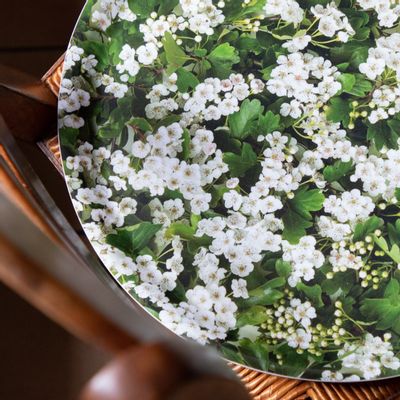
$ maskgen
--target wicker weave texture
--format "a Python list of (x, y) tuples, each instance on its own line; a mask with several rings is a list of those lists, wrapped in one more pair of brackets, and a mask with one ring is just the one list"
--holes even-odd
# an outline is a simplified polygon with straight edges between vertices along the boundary
[[(248, 389), (254, 400), (400, 400), (400, 379), (394, 379), (368, 383), (338, 384), (303, 381), (292, 379), (273, 376), (265, 373), (261, 373), (238, 365), (230, 364), (232, 368), (238, 375)], [(62, 73), (62, 59), (60, 59), (43, 78), (44, 83), (51, 89), (55, 96), (59, 96), (58, 95)], [(57, 162), (61, 165), (61, 157), (59, 149), (58, 138), (54, 137), (44, 142), (44, 144)]]

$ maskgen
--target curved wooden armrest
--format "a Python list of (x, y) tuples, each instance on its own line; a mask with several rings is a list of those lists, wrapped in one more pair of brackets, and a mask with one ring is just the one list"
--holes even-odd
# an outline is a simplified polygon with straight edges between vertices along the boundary
[(136, 347), (127, 351), (119, 356), (92, 378), (83, 390), (80, 400), (214, 400), (250, 400), (247, 389), (237, 381), (209, 376), (201, 376), (193, 375), (177, 357), (163, 346), (155, 344)]
[(42, 138), (51, 131), (51, 127), (56, 125), (56, 109), (57, 99), (45, 83), (15, 69), (0, 65), (0, 112), (14, 136), (25, 141), (34, 142)]

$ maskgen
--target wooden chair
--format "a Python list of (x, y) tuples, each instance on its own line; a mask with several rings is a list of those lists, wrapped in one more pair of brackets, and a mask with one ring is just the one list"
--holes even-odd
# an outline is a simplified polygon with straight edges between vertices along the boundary
[[(58, 93), (62, 69), (61, 58), (43, 78), (41, 82), (36, 82), (25, 75), (0, 67), (0, 111), (22, 150), (23, 157), (27, 159), (49, 192), (54, 203), (85, 242), (80, 226), (71, 207), (61, 173), (61, 163), (56, 130), (56, 97)], [(43, 273), (40, 268), (27, 260), (0, 237), (0, 279), (32, 304), (69, 331), (83, 339), (115, 353), (125, 351), (137, 343), (58, 282)], [(223, 391), (216, 380), (192, 380), (189, 385), (183, 385), (187, 380), (178, 363), (172, 363), (170, 355), (158, 346), (148, 348), (134, 347), (133, 351), (125, 352), (117, 361), (95, 377), (84, 393), (82, 399), (116, 399), (121, 400), (138, 398), (142, 400), (161, 398), (175, 386), (174, 399), (244, 398), (235, 385), (226, 384)], [(254, 400), (381, 400), (400, 399), (400, 379), (385, 380), (369, 383), (340, 384), (308, 382), (278, 377), (230, 364), (245, 385)], [(16, 156), (1, 142), (0, 147), (0, 191), (4, 193), (47, 235), (54, 240), (58, 240), (57, 229), (63, 229), (55, 222), (53, 226), (44, 220), (40, 202), (36, 199), (30, 182), (20, 169)], [(117, 393), (116, 397), (100, 397), (108, 395), (98, 391), (98, 384), (104, 377), (113, 379), (125, 388), (128, 380), (128, 393)], [(150, 368), (149, 364), (133, 379), (133, 373), (127, 379), (126, 372), (131, 365), (142, 359), (145, 353), (158, 368)], [(144, 390), (134, 398), (131, 390), (138, 390), (138, 385)], [(160, 397), (156, 397), (157, 393), (165, 393)], [(137, 385), (139, 377), (143, 384)], [(154, 397), (145, 397), (151, 392)], [(10, 174), (18, 178), (12, 180)], [(224, 397), (216, 397), (216, 393)]]

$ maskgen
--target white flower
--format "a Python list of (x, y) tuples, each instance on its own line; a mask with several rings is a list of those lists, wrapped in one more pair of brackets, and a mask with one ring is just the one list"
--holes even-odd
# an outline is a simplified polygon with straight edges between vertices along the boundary
[(243, 279), (237, 279), (239, 280), (234, 279), (233, 281), (232, 279), (231, 287), (233, 292), (233, 296), (237, 298), (242, 298), (246, 299), (250, 297), (249, 296), (247, 289), (247, 284), (245, 280)]
[(141, 64), (148, 65), (152, 64), (155, 61), (158, 56), (158, 51), (157, 46), (152, 43), (148, 43), (145, 45), (143, 45), (138, 48), (137, 51), (138, 60)]
[(288, 336), (288, 344), (290, 347), (304, 349), (308, 349), (313, 336), (308, 332), (303, 329), (297, 329), (294, 333)]

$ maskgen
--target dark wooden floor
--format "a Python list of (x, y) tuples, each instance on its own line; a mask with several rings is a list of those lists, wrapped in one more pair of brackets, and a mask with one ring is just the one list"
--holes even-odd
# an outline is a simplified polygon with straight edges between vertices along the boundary
[[(73, 400), (82, 384), (104, 363), (107, 356), (77, 340), (26, 303), (11, 291), (0, 284), (0, 400)], [(0, 0), (0, 63), (16, 67), (39, 78), (65, 50), (72, 31), (83, 4), (83, 0)]]
[(84, 0), (0, 0), (0, 63), (11, 65), (38, 76), (42, 75), (54, 61), (64, 52), (76, 21), (83, 6)]

